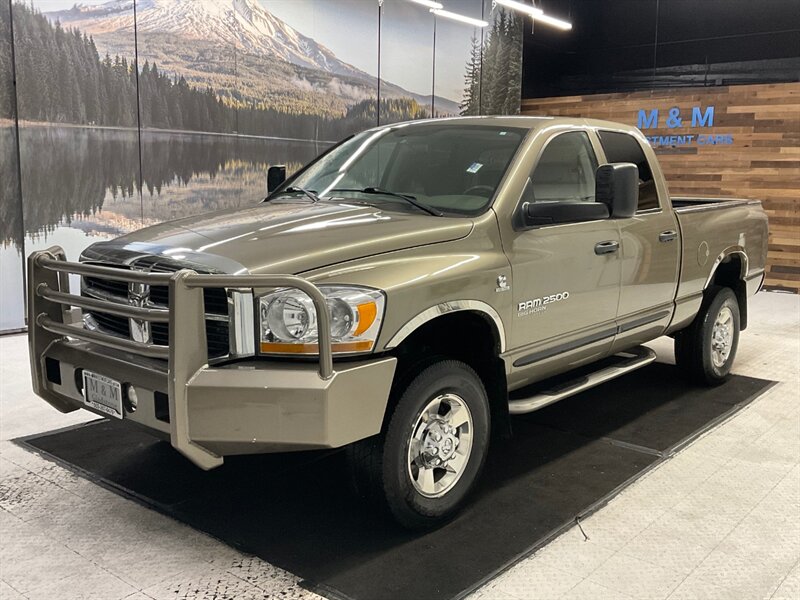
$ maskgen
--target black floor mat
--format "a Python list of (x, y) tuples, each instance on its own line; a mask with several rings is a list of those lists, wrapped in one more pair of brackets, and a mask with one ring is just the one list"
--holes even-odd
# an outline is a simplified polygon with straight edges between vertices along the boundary
[(480, 486), (466, 510), (449, 525), (425, 535), (405, 533), (351, 496), (343, 453), (306, 453), (229, 458), (221, 469), (202, 473), (164, 443), (120, 422), (104, 421), (23, 440), (27, 444), (71, 466), (83, 474), (303, 578), (306, 586), (328, 597), (367, 600), (418, 598), (429, 599), (460, 597), (543, 544), (578, 517), (587, 514), (674, 449), (768, 389), (771, 382), (738, 376), (718, 388), (697, 388), (687, 385), (674, 366), (656, 364), (540, 411), (513, 419), (514, 438), (493, 445)]

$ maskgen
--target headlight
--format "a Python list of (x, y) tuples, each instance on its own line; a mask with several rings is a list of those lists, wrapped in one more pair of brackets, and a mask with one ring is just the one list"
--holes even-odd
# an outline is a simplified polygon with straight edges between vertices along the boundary
[[(318, 328), (316, 312), (311, 298), (302, 291), (295, 289), (282, 289), (259, 298), (259, 313), (260, 349), (262, 354), (319, 354)], [(382, 292), (373, 289), (347, 286), (319, 286), (325, 296), (331, 317), (332, 351), (338, 354), (368, 352), (372, 350), (377, 339), (386, 301)]]

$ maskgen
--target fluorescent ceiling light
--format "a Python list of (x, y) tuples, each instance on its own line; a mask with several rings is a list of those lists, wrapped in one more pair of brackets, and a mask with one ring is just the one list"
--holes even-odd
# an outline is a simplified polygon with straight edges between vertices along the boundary
[(476, 27), (487, 27), (489, 23), (480, 19), (476, 19), (463, 15), (440, 9), (431, 9), (431, 12), (438, 16), (444, 17), (450, 19), (472, 25)]
[(533, 6), (514, 0), (494, 0), (496, 4), (533, 16), (536, 16), (544, 14), (542, 10)]
[(553, 17), (543, 14), (540, 15), (534, 15), (533, 17), (534, 21), (544, 23), (565, 31), (572, 29), (572, 23)]
[(442, 4), (438, 2), (430, 0), (409, 0), (411, 1), (431, 9), (435, 9), (439, 10), (443, 8)]
[(542, 10), (531, 5), (523, 3), (517, 0), (494, 0), (494, 3), (531, 16), (533, 20), (544, 23), (562, 30), (572, 30), (572, 24), (566, 21), (549, 16), (544, 14)]

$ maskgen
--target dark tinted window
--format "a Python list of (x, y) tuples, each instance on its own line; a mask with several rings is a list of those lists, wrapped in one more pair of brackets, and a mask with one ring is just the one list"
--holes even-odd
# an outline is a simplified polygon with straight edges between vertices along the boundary
[(650, 166), (637, 139), (630, 135), (623, 133), (604, 131), (600, 131), (599, 136), (608, 162), (613, 163), (624, 162), (636, 164), (639, 170), (639, 193), (638, 210), (645, 210), (659, 207), (659, 203), (657, 191)]
[(539, 159), (523, 196), (523, 201), (532, 202), (578, 202), (595, 201), (595, 173), (597, 166), (597, 160), (587, 134), (583, 132), (574, 132), (559, 135), (550, 141), (545, 147)]

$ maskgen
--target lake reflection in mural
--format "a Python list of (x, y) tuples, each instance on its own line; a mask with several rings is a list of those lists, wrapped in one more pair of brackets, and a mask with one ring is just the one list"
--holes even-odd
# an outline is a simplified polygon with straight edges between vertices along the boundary
[[(11, 210), (0, 222), (0, 263), (5, 273), (0, 301), (4, 311), (0, 330), (22, 325), (22, 273), (12, 267), (21, 261), (23, 254), (54, 245), (63, 246), (70, 259), (76, 259), (84, 248), (94, 242), (115, 237), (157, 222), (210, 211), (256, 203), (266, 195), (266, 170), (270, 164), (285, 164), (289, 172), (296, 170), (327, 147), (325, 143), (261, 139), (238, 136), (151, 132), (142, 132), (142, 178), (140, 191), (139, 172), (139, 135), (135, 129), (122, 129), (37, 125), (20, 127), (20, 146), (24, 203), (24, 229), (17, 211)], [(0, 148), (13, 143), (13, 127), (1, 127)], [(13, 178), (3, 177), (0, 185), (3, 198), (14, 198), (16, 191), (5, 188), (13, 184)]]
[[(60, 224), (82, 230), (86, 236), (108, 237), (115, 236), (161, 221), (218, 209), (241, 206), (257, 202), (265, 196), (266, 169), (270, 164), (285, 164), (290, 173), (316, 156), (327, 144), (181, 133), (143, 132), (141, 144), (142, 164), (141, 191), (139, 179), (139, 143), (137, 130), (55, 126), (20, 127), (25, 236), (49, 239)], [(12, 221), (0, 224), (3, 242), (20, 246), (19, 229)], [(13, 134), (10, 127), (0, 130), (0, 144)]]

